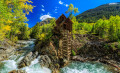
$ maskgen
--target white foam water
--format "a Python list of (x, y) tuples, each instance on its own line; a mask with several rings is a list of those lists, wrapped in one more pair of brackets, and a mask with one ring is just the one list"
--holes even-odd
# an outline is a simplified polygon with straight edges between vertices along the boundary
[[(104, 68), (104, 66), (98, 63), (84, 63), (78, 62), (74, 62), (65, 67), (60, 70), (60, 73), (112, 73), (108, 71)], [(19, 55), (15, 56), (17, 55), (12, 55), (9, 59), (11, 60), (6, 60), (1, 62), (5, 64), (3, 65), (1, 65), (0, 68), (0, 73), (7, 73), (13, 70), (17, 70), (18, 68), (17, 67), (17, 63), (23, 59), (24, 55)], [(52, 73), (50, 69), (43, 67), (41, 67), (39, 63), (39, 58), (41, 57), (38, 57), (38, 58), (31, 62), (31, 65), (23, 68), (20, 70), (24, 70), (28, 73)], [(26, 45), (25, 47), (30, 47), (32, 51), (33, 48), (34, 50), (34, 42), (30, 42), (29, 45), (30, 46)]]
[(74, 62), (68, 65), (68, 66), (61, 69), (61, 73), (113, 73), (111, 72), (106, 69), (105, 68), (102, 64), (98, 63), (89, 63), (88, 61), (88, 63)]
[(12, 70), (16, 70), (17, 68), (16, 62), (13, 60), (6, 60), (1, 62), (5, 64), (4, 65), (2, 68), (1, 66), (0, 73), (7, 73), (11, 71)]
[[(36, 60), (32, 61), (31, 65), (23, 68), (20, 70), (24, 70), (28, 73), (51, 73), (51, 70), (47, 68), (43, 67), (43, 69), (38, 62), (39, 62), (38, 59), (34, 59)], [(4, 66), (0, 69), (0, 73), (7, 73), (13, 70), (17, 70), (18, 69), (17, 66), (17, 62), (14, 60), (6, 60), (1, 63), (4, 63)]]
[(39, 63), (37, 62), (39, 62), (38, 59), (34, 59), (36, 60), (32, 61), (30, 66), (26, 67), (25, 67), (21, 70), (24, 70), (28, 73), (51, 73), (51, 70), (47, 68), (43, 67), (41, 67)]
[[(88, 63), (90, 62), (86, 63), (77, 62), (73, 62), (71, 63), (67, 66), (61, 69), (60, 72), (61, 73), (113, 73), (108, 71), (106, 70), (108, 69), (105, 69), (104, 65), (103, 65), (100, 63)], [(50, 69), (43, 67), (40, 66), (39, 61), (39, 56), (38, 58), (31, 62), (31, 65), (23, 68), (20, 70), (24, 70), (28, 73), (52, 73)], [(17, 66), (17, 62), (19, 61), (13, 60), (6, 60), (1, 62), (5, 64), (4, 65), (3, 67), (0, 67), (0, 73), (7, 73), (13, 70), (17, 70), (18, 69)], [(18, 59), (20, 61), (23, 57), (23, 56)]]
[[(0, 73), (7, 73), (13, 70), (18, 70), (17, 66), (17, 62), (18, 63), (24, 58), (24, 54), (26, 54), (26, 52), (24, 53), (20, 55), (21, 54), (15, 55), (13, 55), (8, 58), (11, 60), (6, 60), (1, 62), (5, 64), (0, 67)], [(39, 63), (39, 58), (41, 57), (38, 57), (38, 58), (31, 62), (31, 65), (23, 68), (20, 70), (24, 70), (28, 73), (51, 73), (51, 70), (47, 68), (43, 67), (41, 67)], [(32, 41), (28, 41), (27, 44), (22, 48), (27, 47), (29, 47), (30, 50), (33, 50), (34, 48), (34, 42)]]

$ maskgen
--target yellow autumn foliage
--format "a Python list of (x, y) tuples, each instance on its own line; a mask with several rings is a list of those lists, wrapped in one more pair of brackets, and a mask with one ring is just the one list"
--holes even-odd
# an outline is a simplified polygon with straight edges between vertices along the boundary
[(39, 35), (39, 40), (43, 40), (44, 36), (45, 38), (45, 33), (43, 33)]
[(3, 26), (3, 30), (6, 31), (10, 31), (11, 30), (11, 26), (7, 25), (4, 27)]
[(34, 3), (32, 1), (28, 1), (28, 3)]
[(14, 36), (10, 39), (14, 42), (17, 42), (18, 41), (18, 37), (16, 36)]
[(0, 28), (0, 41), (3, 41), (5, 36), (5, 32), (4, 34), (3, 32)]
[(14, 23), (12, 21), (8, 20), (7, 23)]
[(2, 22), (6, 20), (2, 18), (1, 17), (0, 21), (2, 21)]
[[(26, 24), (26, 20), (27, 22), (28, 20), (26, 16), (27, 13), (28, 15), (30, 11), (31, 13), (34, 6), (31, 5), (32, 1), (30, 0), (0, 0), (0, 13), (1, 11), (0, 16), (0, 40), (6, 38), (10, 39), (11, 40), (15, 41), (20, 37), (20, 33), (21, 34), (25, 33), (26, 34), (24, 35), (29, 34), (24, 32), (26, 32), (27, 31), (22, 31), (22, 29), (27, 30), (29, 29), (25, 27), (22, 26)], [(23, 35), (22, 39), (24, 37)], [(28, 28), (28, 25), (27, 26)]]
[(11, 3), (11, 0), (6, 0), (6, 3), (7, 5)]
[(17, 0), (20, 2), (25, 2), (30, 0)]
[(4, 24), (1, 24), (0, 29), (0, 41), (3, 41), (8, 30), (9, 32), (11, 29), (12, 28), (8, 25), (5, 26)]

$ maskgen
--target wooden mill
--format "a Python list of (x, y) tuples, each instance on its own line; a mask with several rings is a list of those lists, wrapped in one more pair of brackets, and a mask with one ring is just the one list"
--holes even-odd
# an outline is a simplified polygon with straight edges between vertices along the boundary
[(61, 32), (63, 37), (59, 40), (59, 44), (58, 55), (59, 58), (63, 58), (67, 60), (70, 60), (71, 51), (72, 47), (72, 40), (71, 42), (72, 38), (72, 25), (73, 23), (70, 18), (66, 18), (64, 14), (62, 14), (56, 21), (56, 26), (60, 29), (60, 33)]

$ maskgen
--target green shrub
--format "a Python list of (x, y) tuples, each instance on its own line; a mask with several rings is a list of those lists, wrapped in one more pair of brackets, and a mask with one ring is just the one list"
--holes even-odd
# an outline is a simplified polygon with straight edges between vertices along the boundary
[(72, 51), (72, 55), (75, 56), (76, 56), (76, 53), (73, 49)]
[(104, 47), (106, 49), (110, 49), (108, 44), (105, 44)]
[(118, 41), (118, 49), (120, 49), (120, 41)]
[(111, 45), (111, 46), (113, 50), (117, 50), (117, 48), (116, 48), (114, 43), (112, 44)]

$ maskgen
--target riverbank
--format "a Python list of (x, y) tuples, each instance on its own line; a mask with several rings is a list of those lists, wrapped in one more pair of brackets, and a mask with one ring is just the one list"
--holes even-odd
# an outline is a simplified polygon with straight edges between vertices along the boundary
[(105, 39), (102, 39), (97, 36), (93, 35), (78, 35), (77, 33), (75, 41), (74, 46), (78, 46), (75, 44), (80, 44), (76, 49), (76, 47), (72, 50), (75, 52), (71, 54), (73, 54), (72, 59), (72, 61), (89, 62), (88, 61), (92, 62), (96, 62), (105, 64), (113, 67), (113, 71), (114, 69), (115, 73), (119, 73), (120, 71), (120, 53), (119, 55), (120, 51), (119, 44), (118, 42), (110, 42)]
[[(108, 42), (107, 40), (101, 39), (99, 37), (92, 35), (82, 35), (76, 34), (75, 37), (76, 38), (72, 40), (72, 48), (71, 61), (88, 62), (88, 61), (91, 62), (95, 62), (105, 64), (109, 66), (113, 67), (113, 71), (115, 71), (115, 73), (116, 73), (120, 72), (119, 70), (120, 68), (120, 59), (119, 50), (118, 46), (119, 44), (115, 42)], [(56, 44), (57, 41), (54, 40), (58, 40), (57, 36), (53, 35), (55, 36), (51, 38), (53, 39), (50, 41), (45, 42), (45, 41), (41, 43), (41, 41), (39, 41), (36, 43), (35, 50), (39, 52), (40, 55), (43, 55), (43, 58), (40, 60), (44, 61), (42, 62), (43, 66), (47, 66), (49, 68), (53, 71), (54, 71), (57, 69), (65, 67), (69, 62), (63, 58), (59, 59), (58, 58), (56, 54), (58, 46)], [(51, 69), (51, 65), (53, 65), (52, 67)], [(50, 60), (50, 61), (48, 60), (49, 58)], [(46, 56), (48, 57), (45, 57)], [(55, 70), (54, 69), (55, 67)]]
[(0, 41), (0, 61), (7, 60), (9, 56), (13, 54), (16, 49), (17, 48), (21, 46), (19, 45), (18, 45), (15, 43), (7, 39), (2, 40), (4, 41)]
[(108, 69), (109, 70), (114, 73), (119, 73), (120, 71), (120, 62), (118, 62), (114, 60), (106, 58), (102, 58), (90, 57), (82, 57), (78, 55), (77, 56), (73, 56), (71, 61), (84, 62), (82, 63), (89, 62), (101, 63), (109, 66)]
[[(34, 43), (35, 39), (25, 40), (20, 40), (15, 43), (7, 39), (4, 39), (4, 41), (0, 41), (0, 61), (6, 60), (12, 55), (16, 54), (18, 52), (16, 51), (23, 50), (27, 50), (27, 48), (28, 44), (33, 43), (30, 41), (33, 41)], [(19, 51), (18, 53), (20, 53)], [(21, 47), (22, 47), (22, 48), (21, 49)], [(23, 49), (23, 47), (24, 47), (24, 48)]]
[(34, 45), (35, 47), (34, 40), (22, 40), (17, 43), (23, 46), (20, 47), (15, 49), (17, 50), (11, 55), (7, 57), (9, 58), (6, 60), (4, 59), (2, 62), (1, 60), (0, 67), (0, 73), (47, 73), (45, 72), (50, 73), (51, 73), (51, 70), (47, 68), (43, 67), (43, 69), (39, 63), (39, 58), (38, 57), (36, 58), (32, 61), (31, 62), (29, 65), (30, 66), (26, 66), (22, 68), (18, 68), (19, 64), (21, 61), (24, 62), (23, 60), (25, 57), (26, 56), (34, 50)]
[[(88, 52), (88, 56), (86, 53), (87, 53), (87, 50), (85, 54), (85, 49), (83, 54), (83, 51), (79, 49), (76, 53), (76, 56), (71, 56), (71, 61), (69, 63), (62, 67), (58, 67), (61, 66), (56, 62), (54, 61), (58, 61), (57, 60), (54, 55), (54, 52), (55, 51), (51, 52), (52, 53), (53, 53), (53, 55), (51, 54), (51, 56), (50, 56), (50, 52), (49, 50), (48, 53), (45, 53), (46, 51), (45, 47), (44, 49), (41, 49), (41, 52), (43, 52), (44, 55), (43, 55), (40, 53), (38, 53), (32, 50), (34, 50), (35, 43), (34, 45), (34, 40), (30, 41), (32, 40), (25, 41), (27, 40), (22, 40), (17, 43), (18, 44), (22, 46), (15, 50), (13, 55), (12, 53), (12, 57), (9, 57), (7, 60), (1, 61), (6, 64), (3, 66), (7, 69), (8, 67), (8, 71), (4, 71), (3, 69), (3, 72), (7, 72), (6, 73), (11, 71), (11, 72), (15, 71), (13, 72), (19, 72), (23, 70), (24, 71), (30, 73), (38, 72), (41, 73), (45, 73), (47, 72), (43, 71), (47, 69), (49, 71), (48, 73), (64, 73), (68, 72), (67, 73), (71, 71), (72, 72), (71, 73), (75, 71), (76, 73), (79, 72), (83, 72), (81, 73), (87, 72), (87, 73), (91, 72), (89, 70), (93, 69), (96, 71), (92, 71), (93, 73), (96, 72), (100, 73), (98, 72), (99, 70), (99, 64), (100, 66), (100, 70), (106, 73), (106, 72), (109, 73), (119, 73), (119, 67), (120, 63), (119, 62), (112, 59), (108, 56), (109, 57), (105, 56), (104, 57), (104, 58), (96, 56), (90, 56)], [(77, 64), (72, 62), (76, 62), (80, 65), (77, 66), (84, 67), (79, 69), (74, 68), (76, 65)], [(74, 66), (73, 69), (72, 69), (68, 67), (72, 64), (75, 64), (71, 66)], [(12, 69), (8, 66), (13, 65), (14, 67), (14, 69)], [(22, 68), (19, 68), (20, 64), (21, 62), (21, 66), (22, 64), (23, 66)], [(88, 70), (87, 67), (88, 67), (90, 66), (90, 68)], [(98, 68), (91, 68), (91, 67), (95, 67), (94, 66)], [(52, 70), (56, 70), (58, 72), (56, 72)], [(46, 46), (49, 48), (51, 46)], [(91, 53), (94, 55), (95, 55), (95, 53)], [(63, 62), (67, 61), (65, 60), (63, 61), (61, 62)], [(22, 63), (22, 62), (25, 63), (24, 65)], [(43, 72), (39, 71), (42, 70)], [(92, 63), (93, 61), (94, 63), (94, 64)], [(48, 50), (50, 49), (47, 49), (47, 51)], [(64, 63), (59, 63), (62, 64)], [(19, 69), (18, 71), (16, 70)], [(83, 70), (86, 69), (85, 71)], [(88, 46), (90, 46), (89, 44)], [(62, 72), (61, 70), (62, 68)], [(70, 71), (68, 71), (69, 69)], [(6, 65), (7, 64), (9, 65)], [(45, 69), (42, 69), (43, 68)], [(30, 72), (31, 71), (33, 72)]]

